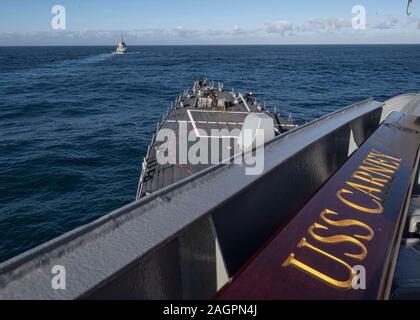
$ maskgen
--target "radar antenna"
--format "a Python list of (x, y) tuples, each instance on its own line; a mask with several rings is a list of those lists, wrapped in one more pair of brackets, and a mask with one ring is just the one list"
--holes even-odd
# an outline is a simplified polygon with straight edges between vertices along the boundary
[(408, 0), (407, 9), (407, 15), (411, 15), (412, 14), (413, 4), (413, 0)]

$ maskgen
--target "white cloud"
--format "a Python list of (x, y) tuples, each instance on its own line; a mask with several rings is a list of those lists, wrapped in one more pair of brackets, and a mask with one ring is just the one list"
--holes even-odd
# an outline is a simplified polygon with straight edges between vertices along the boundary
[(347, 28), (351, 28), (352, 24), (350, 19), (345, 19), (334, 17), (328, 17), (324, 18), (317, 18), (311, 19), (304, 23), (303, 24), (306, 30), (308, 27), (313, 30), (311, 31), (318, 32), (324, 32), (322, 31), (333, 32), (340, 31)]
[(266, 23), (264, 28), (267, 33), (272, 33), (283, 34), (283, 35), (287, 33), (288, 32), (293, 30), (293, 25), (291, 22), (284, 20), (277, 20), (279, 21), (274, 21)]
[[(90, 45), (115, 45), (122, 33), (125, 37), (129, 45), (140, 44), (210, 44), (283, 43), (374, 43), (378, 41), (393, 42), (397, 43), (401, 41), (419, 43), (417, 30), (420, 29), (420, 23), (417, 18), (411, 17), (384, 17), (370, 22), (364, 32), (357, 32), (351, 28), (351, 19), (345, 19), (337, 17), (319, 17), (300, 22), (293, 22), (281, 19), (264, 23), (259, 28), (249, 29), (243, 28), (237, 24), (229, 29), (195, 29), (187, 28), (181, 25), (167, 29), (139, 29), (122, 32), (113, 30), (89, 31), (70, 31), (70, 30), (55, 32), (0, 33), (0, 43), (6, 45), (69, 45), (73, 44)], [(392, 34), (395, 37), (387, 37)]]
[(374, 28), (375, 29), (394, 29), (398, 27), (399, 25), (399, 19), (395, 17), (385, 17), (387, 18), (382, 18), (373, 23), (370, 27)]
[(243, 35), (247, 35), (248, 33), (248, 31), (244, 30), (244, 29), (237, 25), (235, 25), (233, 29), (233, 34), (236, 35), (241, 36)]

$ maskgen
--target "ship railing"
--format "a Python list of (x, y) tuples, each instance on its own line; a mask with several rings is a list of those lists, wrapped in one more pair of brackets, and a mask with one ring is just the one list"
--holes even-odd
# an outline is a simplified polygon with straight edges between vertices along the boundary
[[(271, 240), (249, 261), (238, 276), (218, 294), (218, 298), (239, 300), (260, 299), (278, 300), (287, 299), (389, 299), (394, 277), (394, 268), (407, 219), (413, 187), (419, 183), (415, 179), (417, 173), (420, 141), (420, 117), (399, 112), (393, 112), (385, 121), (349, 158), (339, 170), (324, 184), (287, 225), (282, 225)], [(348, 248), (338, 245), (344, 242), (350, 243), (359, 250), (357, 254), (349, 253)], [(274, 283), (285, 283), (281, 290), (269, 287)], [(357, 226), (364, 231), (363, 235), (356, 233), (350, 226)], [(418, 253), (417, 258), (413, 257), (410, 266), (418, 263)], [(420, 287), (416, 286), (415, 292), (419, 293)], [(418, 218), (413, 222), (418, 227)], [(273, 265), (273, 261), (279, 261), (278, 265)], [(351, 267), (356, 266), (353, 275)], [(338, 268), (346, 265), (350, 267)], [(403, 293), (407, 286), (403, 286)]]
[[(391, 111), (383, 104), (370, 99), (330, 114), (276, 137), (264, 146), (264, 168), (260, 176), (246, 175), (243, 166), (218, 164), (156, 192), (16, 257), (0, 265), (0, 299), (66, 299), (89, 298), (161, 299), (199, 299), (210, 298), (235, 275), (265, 242), (269, 240), (278, 228), (292, 217), (337, 170), (356, 149), (376, 130), (383, 119)], [(54, 266), (62, 266), (66, 272), (66, 290), (56, 290), (51, 287)]]

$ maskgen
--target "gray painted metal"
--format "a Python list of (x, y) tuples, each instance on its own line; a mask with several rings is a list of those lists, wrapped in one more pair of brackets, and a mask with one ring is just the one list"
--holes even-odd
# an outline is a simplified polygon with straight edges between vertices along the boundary
[[(195, 82), (191, 94), (184, 91), (177, 99), (157, 127), (157, 131), (154, 135), (143, 163), (137, 191), (137, 200), (146, 195), (168, 186), (211, 166), (213, 162), (211, 157), (217, 155), (209, 149), (212, 142), (217, 135), (219, 144), (219, 156), (217, 161), (221, 162), (235, 154), (236, 134), (216, 135), (211, 138), (213, 128), (217, 131), (226, 130), (230, 132), (234, 129), (240, 131), (248, 113), (265, 114), (272, 118), (274, 123), (274, 131), (281, 133), (291, 128), (296, 127), (293, 123), (259, 106), (249, 95), (245, 97), (240, 93), (241, 101), (237, 100), (237, 95), (231, 92), (221, 91), (215, 92), (214, 87), (204, 79)], [(195, 133), (195, 138), (209, 145), (207, 164), (203, 163), (198, 164), (189, 162), (187, 158), (184, 163), (181, 156), (184, 152), (180, 142), (185, 140), (179, 138), (180, 128), (186, 130), (185, 135), (191, 131)], [(176, 163), (162, 165), (157, 161), (158, 153), (164, 154), (166, 150), (176, 158)], [(165, 143), (156, 140), (160, 129), (170, 129), (176, 137)], [(196, 141), (188, 139), (186, 143), (188, 149), (195, 145)], [(231, 148), (221, 147), (228, 144)], [(212, 97), (217, 100), (217, 105), (214, 101)], [(219, 82), (219, 86), (224, 86)]]
[[(217, 291), (217, 241), (230, 277), (272, 235), (272, 231), (284, 224), (296, 208), (300, 205), (328, 179), (347, 157), (351, 132), (355, 142), (359, 145), (377, 128), (381, 117), (383, 104), (372, 100), (367, 100), (321, 118), (306, 125), (275, 138), (265, 146), (264, 173), (259, 176), (248, 176), (244, 174), (244, 167), (237, 165), (216, 165), (129, 205), (8, 261), (0, 265), (0, 299), (56, 299), (101, 298), (159, 299), (176, 298), (209, 298)], [(53, 265), (63, 265), (66, 270), (66, 290), (55, 290), (51, 288), (52, 272)], [(276, 194), (266, 192), (275, 187)], [(302, 170), (302, 165), (309, 166)]]
[[(418, 166), (416, 176), (413, 182), (413, 188), (411, 196), (410, 203), (408, 210), (408, 221), (406, 231), (402, 236), (401, 247), (396, 263), (395, 275), (392, 290), (391, 299), (414, 299), (418, 300), (420, 296), (420, 271), (419, 267), (420, 259), (420, 241), (419, 237), (420, 213), (420, 169)], [(399, 109), (408, 114), (420, 116), (420, 94), (405, 94), (391, 99), (384, 104), (389, 109)]]

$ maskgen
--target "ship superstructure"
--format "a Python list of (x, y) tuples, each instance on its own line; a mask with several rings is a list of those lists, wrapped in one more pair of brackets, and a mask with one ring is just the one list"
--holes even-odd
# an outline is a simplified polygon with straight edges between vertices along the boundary
[[(272, 122), (272, 129), (265, 129), (265, 135), (273, 137), (296, 127), (290, 115), (287, 119), (282, 117), (276, 112), (271, 112), (253, 98), (252, 92), (238, 93), (231, 90), (225, 91), (223, 83), (210, 82), (204, 78), (195, 82), (191, 90), (184, 90), (167, 111), (162, 120), (157, 126), (157, 130), (153, 137), (142, 165), (142, 170), (137, 195), (137, 199), (172, 184), (233, 156), (238, 149), (239, 137), (245, 121), (254, 115), (263, 115), (267, 120)], [(180, 147), (185, 140), (185, 146), (187, 150), (199, 140), (204, 141), (209, 147), (207, 154), (207, 160), (200, 163), (193, 163), (186, 157), (184, 162), (180, 157), (181, 152)], [(172, 141), (157, 141), (157, 133), (164, 129), (173, 131), (175, 135)], [(159, 153), (175, 153), (177, 156), (173, 163), (167, 164), (161, 164), (158, 160)], [(215, 151), (210, 147), (215, 142), (219, 144), (218, 154), (214, 160)], [(183, 138), (179, 136), (182, 129), (190, 136)]]
[(127, 51), (127, 47), (126, 43), (123, 38), (122, 35), (120, 41), (121, 42), (119, 42), (115, 52), (117, 54), (123, 54)]

